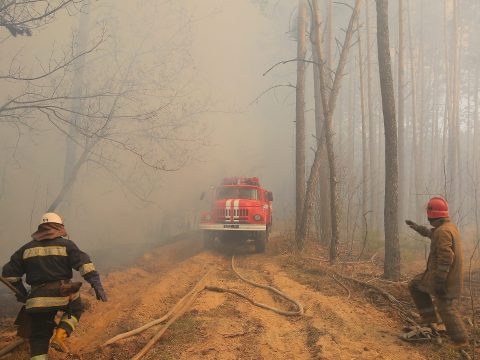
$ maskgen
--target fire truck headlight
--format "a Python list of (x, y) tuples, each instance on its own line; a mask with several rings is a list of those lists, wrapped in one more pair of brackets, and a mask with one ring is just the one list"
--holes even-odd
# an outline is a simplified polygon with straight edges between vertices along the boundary
[(255, 221), (259, 221), (262, 220), (262, 216), (259, 214), (255, 214), (253, 217)]

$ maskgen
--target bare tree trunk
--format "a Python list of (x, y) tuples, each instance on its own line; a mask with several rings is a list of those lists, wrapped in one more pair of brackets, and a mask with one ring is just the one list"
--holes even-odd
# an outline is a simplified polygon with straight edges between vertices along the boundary
[(404, 92), (405, 82), (405, 76), (404, 51), (405, 47), (404, 34), (404, 0), (399, 0), (399, 16), (398, 20), (399, 28), (398, 40), (399, 38), (398, 53), (398, 137), (399, 145), (398, 143), (399, 176), (399, 224), (403, 223), (406, 213), (407, 188), (406, 184), (405, 157), (405, 96)]
[(355, 79), (355, 63), (351, 61), (349, 78), (348, 115), (347, 146), (347, 163), (348, 175), (349, 179), (354, 176), (355, 170), (355, 139), (355, 124), (356, 120), (355, 111), (356, 96)]
[(371, 224), (373, 228), (377, 228), (378, 224), (377, 220), (379, 216), (377, 206), (377, 201), (376, 201), (378, 190), (378, 183), (374, 180), (379, 177), (379, 173), (377, 171), (376, 164), (377, 152), (375, 136), (376, 135), (374, 118), (373, 97), (372, 82), (373, 84), (371, 66), (372, 62), (371, 57), (371, 43), (370, 34), (371, 32), (369, 10), (369, 1), (365, 1), (366, 40), (366, 55), (367, 77), (367, 97), (368, 119), (369, 141), (369, 151), (370, 159), (369, 157), (370, 177), (370, 208), (372, 211)]
[[(305, 0), (299, 0), (298, 9), (298, 25), (297, 29), (298, 33), (297, 54), (297, 73), (296, 96), (296, 233), (299, 229), (303, 209), (305, 194), (305, 68), (306, 40), (306, 13), (307, 9)], [(297, 246), (301, 249), (304, 245), (298, 243), (298, 236), (297, 239)]]
[[(362, 46), (361, 36), (361, 32), (357, 30), (358, 38), (358, 63), (359, 67), (360, 87), (360, 100), (361, 112), (362, 134), (362, 206), (361, 204), (362, 211), (362, 215), (366, 216), (369, 208), (368, 203), (368, 179), (369, 175), (368, 170), (368, 162), (367, 123), (367, 119), (365, 105), (365, 89), (364, 80), (365, 76), (364, 71), (364, 65)], [(362, 227), (364, 234), (367, 226), (364, 221)], [(358, 20), (357, 25), (358, 27)]]
[(452, 80), (453, 86), (453, 100), (452, 135), (452, 149), (451, 153), (454, 160), (453, 167), (452, 165), (453, 175), (452, 180), (454, 180), (454, 194), (453, 198), (455, 206), (453, 208), (457, 213), (460, 218), (460, 209), (461, 202), (460, 195), (461, 193), (460, 188), (461, 184), (465, 184), (462, 173), (460, 170), (460, 91), (460, 52), (459, 7), (458, 0), (453, 0), (453, 46), (454, 56)]
[[(477, 64), (475, 69), (474, 110), (474, 137), (473, 141), (474, 147), (473, 155), (474, 171), (474, 188), (478, 190), (480, 179), (480, 130), (479, 107), (479, 65)], [(479, 210), (476, 206), (475, 209), (476, 236), (477, 240), (480, 236), (479, 228), (480, 220), (480, 214)], [(478, 205), (478, 193), (479, 192), (475, 191), (475, 206)]]
[(322, 52), (320, 44), (320, 25), (318, 22), (318, 4), (317, 0), (313, 0), (312, 8), (314, 12), (315, 28), (315, 48), (316, 56), (319, 61), (317, 65), (320, 67), (320, 89), (325, 121), (324, 126), (324, 137), (319, 140), (314, 160), (307, 185), (306, 197), (303, 211), (301, 231), (299, 235), (304, 239), (306, 235), (310, 219), (310, 211), (314, 194), (312, 190), (317, 185), (320, 167), (320, 157), (321, 149), (324, 139), (327, 146), (327, 150), (330, 172), (330, 185), (331, 205), (330, 209), (332, 220), (332, 236), (330, 248), (330, 262), (335, 263), (337, 256), (337, 251), (339, 239), (338, 200), (335, 157), (333, 150), (333, 114), (338, 94), (340, 89), (352, 36), (353, 32), (353, 26), (357, 18), (361, 0), (357, 0), (349, 22), (336, 71), (334, 74), (334, 78), (331, 90), (327, 98), (326, 71), (323, 61)]
[[(448, 40), (447, 31), (447, 0), (445, 0), (444, 3), (443, 31), (444, 31), (444, 47), (445, 79), (446, 88), (445, 95), (444, 121), (443, 124), (442, 147), (442, 160), (444, 172), (448, 161), (448, 171), (450, 176), (450, 156), (447, 157), (447, 151), (450, 146), (449, 142), (451, 115), (451, 106), (452, 102), (451, 95), (451, 74), (449, 62)], [(444, 177), (442, 193), (446, 199), (450, 199), (450, 190), (447, 186), (447, 178)]]
[(451, 100), (450, 98), (451, 110), (449, 120), (449, 129), (448, 162), (450, 186), (449, 202), (452, 214), (458, 214), (459, 200), (459, 193), (458, 189), (460, 181), (459, 164), (459, 95), (460, 91), (459, 84), (459, 42), (458, 19), (458, 2), (455, 0), (453, 1), (452, 48), (451, 52), (453, 61), (450, 68)]
[[(315, 204), (315, 213), (318, 230), (319, 242), (325, 245), (328, 244), (331, 237), (329, 209), (329, 200), (328, 171), (325, 167), (320, 175), (319, 185), (316, 186), (315, 191), (317, 192)], [(323, 132), (324, 126), (324, 113), (323, 111), (320, 90), (320, 75), (318, 66), (314, 66), (313, 68), (315, 115), (315, 122), (316, 138), (319, 142), (324, 136)], [(323, 164), (326, 164), (326, 149), (324, 145), (320, 149), (321, 152), (319, 161)], [(321, 23), (320, 19), (311, 19), (311, 34), (316, 34), (315, 23)], [(316, 35), (311, 35), (312, 49), (315, 45)], [(314, 62), (318, 64), (319, 60), (317, 59), (316, 52), (313, 50), (313, 56)], [(317, 13), (312, 15), (320, 16), (317, 8)]]
[[(350, 61), (349, 66), (348, 106), (347, 121), (347, 127), (346, 132), (347, 134), (345, 147), (346, 149), (346, 174), (347, 184), (346, 193), (347, 197), (346, 208), (346, 227), (347, 233), (345, 239), (348, 240), (353, 237), (355, 229), (354, 226), (356, 219), (355, 213), (358, 213), (351, 199), (356, 195), (358, 180), (356, 176), (354, 156), (355, 150), (355, 136), (354, 132), (355, 122), (355, 112), (356, 90), (354, 85), (355, 79), (355, 61)], [(351, 247), (350, 252), (351, 254), (353, 250)]]
[[(424, 31), (423, 29), (424, 11), (424, 2), (419, 2), (420, 9), (419, 28), (418, 63), (417, 69), (418, 73), (418, 98), (417, 96), (418, 112), (419, 116), (417, 116), (418, 122), (418, 134), (419, 138), (417, 150), (418, 150), (418, 166), (416, 171), (416, 175), (418, 178), (419, 188), (418, 193), (421, 194), (425, 193), (425, 182), (424, 159), (426, 141), (426, 133), (427, 117), (425, 114), (425, 90), (424, 43), (423, 35)], [(417, 194), (417, 206), (419, 218), (424, 214), (424, 199)]]
[(411, 118), (412, 134), (412, 148), (413, 162), (414, 176), (413, 174), (415, 189), (414, 201), (415, 217), (420, 218), (421, 214), (419, 206), (419, 195), (422, 191), (420, 175), (420, 146), (419, 123), (417, 116), (417, 112), (418, 108), (417, 103), (417, 78), (418, 74), (415, 65), (416, 61), (415, 56), (415, 48), (412, 37), (412, 24), (411, 19), (412, 17), (410, 5), (410, 0), (409, 3), (408, 13), (409, 27), (409, 42), (410, 64), (411, 99), (411, 109), (412, 114)]
[[(67, 184), (71, 179), (73, 171), (79, 171), (76, 169), (78, 132), (76, 125), (80, 119), (80, 115), (82, 106), (82, 92), (85, 87), (84, 80), (84, 75), (85, 57), (81, 57), (78, 62), (77, 68), (74, 74), (72, 82), (73, 83), (72, 96), (74, 100), (68, 133), (68, 137), (66, 137), (66, 147), (65, 154), (63, 187), (65, 188)], [(82, 11), (78, 25), (78, 37), (75, 45), (78, 53), (86, 49), (89, 35), (89, 29), (90, 3), (88, 0), (85, 5), (85, 11)], [(63, 209), (64, 215), (68, 217), (70, 206)], [(72, 184), (67, 188), (71, 189), (74, 185)], [(72, 191), (70, 191), (70, 196), (72, 195)], [(69, 197), (66, 193), (65, 197)], [(70, 204), (68, 200), (66, 204)]]
[(84, 163), (86, 162), (90, 153), (96, 142), (85, 147), (79, 159), (75, 161), (74, 166), (70, 172), (69, 177), (66, 182), (65, 181), (57, 196), (49, 207), (47, 211), (52, 212), (56, 210), (59, 205), (65, 198), (70, 191), (74, 184), (77, 179), (79, 171)]
[(438, 76), (438, 57), (434, 57), (434, 64), (432, 69), (433, 75), (433, 83), (432, 106), (432, 112), (433, 116), (432, 121), (431, 146), (431, 153), (430, 176), (431, 180), (430, 182), (432, 189), (434, 193), (439, 193), (439, 179), (441, 178), (441, 174), (439, 166), (441, 160), (439, 156), (440, 155), (439, 140), (439, 129), (438, 125), (439, 117), (439, 110), (438, 97), (439, 93), (438, 89), (439, 85)]
[(397, 147), (397, 127), (395, 109), (395, 101), (393, 85), (389, 40), (388, 13), (388, 0), (377, 0), (376, 4), (377, 12), (377, 37), (379, 69), (385, 132), (385, 167), (386, 171), (385, 182), (384, 228), (385, 234), (385, 257), (384, 274), (385, 278), (396, 280), (400, 277), (400, 253), (398, 229), (398, 170)]
[(479, 65), (477, 64), (475, 71), (474, 101), (474, 136), (473, 145), (474, 143), (473, 159), (475, 172), (475, 181), (478, 182), (480, 173), (480, 131), (479, 108), (479, 76), (480, 78), (479, 69)]
[[(319, 211), (321, 229), (320, 227), (320, 240), (323, 245), (328, 246), (332, 235), (330, 209), (330, 186), (329, 182), (330, 176), (328, 167), (324, 167), (320, 175), (320, 183), (319, 187), (320, 191), (320, 202)], [(326, 65), (329, 71), (333, 71), (332, 67), (333, 59), (333, 0), (327, 0), (327, 17), (326, 56)], [(320, 160), (322, 164), (327, 163), (327, 155), (326, 146), (322, 151)], [(329, 86), (331, 86), (330, 78), (328, 78)], [(320, 104), (322, 100), (319, 98)], [(321, 107), (319, 108), (323, 111)]]
[(467, 88), (466, 92), (467, 96), (466, 123), (466, 136), (464, 150), (461, 152), (464, 154), (463, 158), (465, 158), (464, 165), (466, 169), (470, 169), (470, 160), (473, 154), (472, 149), (473, 139), (473, 133), (474, 129), (471, 114), (471, 78), (470, 71), (467, 72), (466, 82)]

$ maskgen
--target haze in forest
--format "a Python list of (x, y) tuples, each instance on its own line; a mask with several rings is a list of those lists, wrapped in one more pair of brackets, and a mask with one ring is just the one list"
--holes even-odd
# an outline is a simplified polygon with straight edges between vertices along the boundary
[[(182, 231), (195, 229), (200, 211), (209, 205), (199, 195), (226, 176), (258, 176), (262, 184), (274, 193), (274, 222), (278, 231), (295, 227), (295, 86), (297, 46), (296, 1), (241, 1), (235, 0), (171, 1), (141, 1), (96, 1), (69, 15), (62, 12), (49, 24), (33, 30), (32, 36), (12, 36), (2, 27), (0, 35), (2, 73), (38, 74), (79, 50), (73, 44), (83, 43), (83, 49), (96, 48), (67, 72), (58, 93), (103, 94), (99, 99), (85, 100), (82, 106), (89, 108), (91, 118), (77, 118), (82, 133), (70, 134), (71, 111), (56, 119), (51, 110), (30, 112), (19, 117), (0, 118), (0, 217), (0, 261), (5, 262), (10, 253), (29, 239), (41, 216), (60, 192), (65, 172), (72, 171), (72, 163), (65, 165), (68, 143), (77, 150), (71, 159), (80, 158), (86, 133), (107, 131), (104, 141), (95, 145), (94, 156), (83, 164), (71, 191), (56, 209), (63, 216), (71, 238), (87, 250), (105, 252), (105, 248), (151, 244)], [(477, 188), (480, 180), (480, 128), (478, 98), (479, 77), (478, 4), (473, 0), (458, 2), (426, 0), (404, 2), (404, 109), (399, 186), (401, 243), (404, 249), (423, 249), (424, 245), (401, 225), (406, 217), (426, 224), (425, 205), (430, 196), (443, 195), (450, 201), (453, 217), (464, 232), (468, 248), (478, 236), (479, 220)], [(359, 29), (353, 38), (334, 116), (334, 147), (337, 160), (342, 251), (359, 251), (367, 227), (370, 248), (383, 247), (384, 151), (384, 134), (376, 46), (376, 18), (374, 2), (369, 1), (369, 25), (363, 6), (359, 14)], [(307, 40), (305, 113), (306, 123), (306, 179), (309, 175), (317, 143), (316, 137), (312, 46)], [(352, 9), (340, 3), (333, 4), (332, 34), (328, 32), (326, 2), (319, 1), (323, 47), (330, 37), (333, 71)], [(398, 112), (399, 1), (390, 1), (390, 42), (395, 91)], [(26, 90), (26, 83), (4, 78), (0, 91), (1, 105)], [(316, 239), (329, 208), (317, 204), (326, 200), (318, 196), (309, 235)], [(102, 128), (99, 117), (115, 106), (115, 121)], [(361, 110), (360, 65), (364, 76), (364, 121)], [(328, 175), (328, 163), (322, 163), (320, 172)], [(52, 87), (52, 80), (46, 79), (41, 86)], [(363, 174), (364, 158), (368, 161), (367, 174)], [(360, 61), (358, 32), (362, 49)], [(57, 82), (63, 71), (54, 74)], [(366, 202), (362, 201), (365, 182)], [(121, 102), (114, 101), (121, 92)]]
[[(194, 105), (190, 115), (196, 129), (185, 133), (196, 133), (198, 140), (192, 147), (193, 151), (185, 156), (186, 165), (176, 172), (156, 171), (127, 151), (115, 156), (114, 175), (97, 163), (87, 163), (81, 171), (72, 196), (57, 211), (65, 217), (66, 227), (72, 238), (87, 249), (104, 248), (112, 244), (127, 245), (160, 241), (171, 234), (194, 226), (201, 209), (208, 205), (199, 200), (201, 192), (218, 183), (223, 177), (234, 175), (259, 176), (264, 184), (278, 189), (278, 204), (291, 202), (288, 191), (291, 181), (288, 170), (292, 168), (292, 119), (275, 98), (268, 97), (255, 104), (250, 104), (258, 94), (271, 85), (272, 80), (261, 76), (262, 72), (289, 47), (296, 45), (287, 38), (287, 45), (274, 46), (285, 26), (264, 15), (255, 3), (232, 1), (207, 1), (200, 6), (195, 2), (166, 2), (160, 5), (153, 1), (141, 2), (140, 9), (138, 3), (94, 2), (88, 11), (88, 46), (98, 40), (104, 30), (106, 40), (90, 57), (86, 57), (85, 82), (95, 83), (97, 76), (112, 67), (114, 45), (122, 58), (122, 68), (136, 50), (139, 41), (145, 41), (144, 52), (156, 50), (157, 59), (147, 58), (153, 67), (183, 62), (182, 67), (164, 75), (169, 87), (185, 87), (178, 92)], [(2, 125), (0, 210), (4, 225), (0, 231), (1, 261), (5, 261), (9, 253), (28, 240), (35, 229), (39, 218), (56, 196), (63, 181), (66, 137), (38, 113), (28, 119), (28, 126)], [(33, 33), (31, 37), (11, 37), (5, 32), (2, 53), (12, 55), (2, 57), (2, 68), (8, 71), (12, 58), (28, 72), (39, 72), (48, 61), (53, 46), (57, 55), (70, 52), (72, 36), (78, 37), (81, 14), (69, 17), (62, 13), (55, 21)], [(134, 66), (139, 78), (150, 76), (152, 71), (161, 79), (163, 69)], [(2, 101), (10, 98), (17, 84), (12, 82), (0, 90)], [(108, 74), (113, 81), (118, 81), (113, 71)], [(280, 125), (273, 134), (271, 129), (273, 124)], [(286, 148), (278, 146), (279, 142), (289, 144)]]

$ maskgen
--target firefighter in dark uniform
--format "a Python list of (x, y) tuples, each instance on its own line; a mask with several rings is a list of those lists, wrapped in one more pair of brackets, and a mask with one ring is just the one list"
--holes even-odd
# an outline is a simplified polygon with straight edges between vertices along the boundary
[[(26, 311), (31, 320), (31, 333), (29, 337), (31, 359), (38, 360), (48, 359), (48, 351), (49, 345), (59, 351), (68, 352), (65, 341), (71, 334), (77, 325), (83, 311), (79, 290), (81, 283), (70, 282), (73, 276), (72, 269), (79, 271), (82, 276), (93, 288), (98, 300), (107, 301), (107, 297), (101, 283), (99, 275), (88, 255), (80, 250), (73, 241), (65, 238), (67, 234), (60, 216), (54, 213), (47, 213), (42, 216), (42, 221), (37, 230), (32, 236), (33, 240), (23, 246), (13, 254), (9, 262), (3, 267), (2, 275), (24, 295), (17, 296), (17, 300), (25, 303)], [(22, 281), (22, 275), (26, 275), (26, 283), (32, 287), (28, 293)], [(59, 310), (64, 313), (57, 325), (54, 321)]]
[[(412, 221), (408, 220), (406, 222), (410, 227), (421, 235), (431, 239), (430, 251), (425, 272), (418, 275), (409, 283), (409, 290), (416, 306), (426, 326), (434, 327), (439, 320), (437, 316), (437, 311), (444, 324), (448, 334), (453, 342), (455, 348), (460, 349), (468, 345), (468, 339), (466, 329), (456, 307), (455, 302), (460, 298), (463, 287), (463, 259), (462, 244), (459, 231), (449, 218), (447, 201), (440, 197), (434, 197), (428, 202), (427, 213), (428, 219), (433, 228), (418, 225)], [(432, 300), (432, 295), (435, 299), (436, 308)]]

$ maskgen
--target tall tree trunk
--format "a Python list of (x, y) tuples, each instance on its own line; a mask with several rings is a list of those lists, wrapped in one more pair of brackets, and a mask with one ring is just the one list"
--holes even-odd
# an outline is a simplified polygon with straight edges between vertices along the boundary
[[(328, 168), (324, 166), (322, 173), (320, 174), (319, 185), (316, 186), (315, 191), (317, 192), (314, 212), (318, 229), (319, 243), (327, 246), (331, 237), (329, 207), (329, 201)], [(315, 131), (318, 145), (324, 136), (323, 130), (324, 128), (324, 113), (323, 111), (320, 90), (320, 75), (318, 66), (313, 66), (314, 99), (315, 109)], [(311, 34), (314, 34), (310, 37), (312, 44), (312, 48), (314, 48), (317, 34), (316, 33), (315, 24), (321, 22), (320, 19), (314, 19), (313, 16), (320, 16), (317, 8), (317, 12), (312, 14), (311, 27)], [(325, 146), (323, 141), (323, 145), (320, 150), (321, 152), (319, 160), (321, 164), (325, 164), (327, 159)], [(319, 61), (315, 51), (313, 51), (313, 60), (317, 65)]]
[[(419, 2), (420, 9), (419, 13), (421, 18), (417, 17), (420, 29), (419, 28), (418, 55), (418, 64), (417, 68), (418, 76), (417, 101), (418, 107), (417, 119), (419, 119), (418, 123), (418, 158), (417, 156), (418, 164), (416, 172), (416, 177), (418, 177), (419, 188), (417, 193), (422, 194), (425, 192), (425, 185), (424, 156), (426, 148), (425, 144), (427, 143), (426, 136), (427, 117), (425, 113), (425, 90), (424, 41), (423, 37), (424, 29), (423, 25), (424, 19), (424, 2)], [(418, 195), (417, 200), (418, 218), (424, 215), (424, 199)]]
[(420, 174), (421, 170), (420, 157), (420, 145), (419, 122), (417, 116), (418, 107), (417, 100), (417, 75), (418, 77), (417, 69), (415, 65), (416, 61), (415, 56), (415, 46), (413, 42), (412, 31), (412, 23), (411, 19), (412, 17), (410, 5), (410, 1), (409, 2), (408, 14), (409, 26), (408, 25), (409, 36), (410, 72), (411, 92), (411, 106), (412, 146), (413, 166), (415, 193), (413, 200), (416, 218), (420, 218), (421, 214), (419, 196), (422, 191)]
[(480, 131), (479, 108), (479, 83), (480, 83), (479, 79), (480, 75), (479, 66), (478, 63), (475, 68), (475, 74), (474, 97), (474, 115), (473, 113), (474, 121), (474, 138), (473, 142), (474, 146), (473, 156), (475, 180), (478, 183), (480, 179)]
[(474, 177), (475, 189), (477, 189), (475, 192), (475, 212), (476, 234), (476, 239), (480, 238), (480, 212), (478, 208), (479, 201), (478, 196), (478, 191), (480, 184), (480, 130), (479, 107), (479, 65), (477, 64), (475, 68), (475, 74), (474, 97), (474, 137), (473, 141), (474, 147), (473, 155), (474, 171)]
[[(452, 87), (448, 46), (447, 15), (447, 0), (445, 0), (444, 3), (443, 25), (444, 47), (445, 84), (446, 88), (445, 95), (444, 120), (443, 124), (442, 147), (442, 159), (443, 177), (442, 192), (444, 197), (449, 200), (451, 191), (447, 184), (449, 182), (446, 175), (450, 176), (450, 156), (448, 156), (448, 149), (450, 146), (450, 132), (452, 97), (451, 98)], [(448, 167), (448, 175), (444, 172)]]
[(312, 206), (314, 195), (313, 189), (317, 186), (320, 172), (320, 159), (321, 149), (324, 142), (326, 143), (330, 172), (330, 193), (331, 197), (330, 210), (332, 221), (332, 236), (330, 248), (330, 262), (335, 263), (337, 256), (337, 251), (339, 239), (338, 200), (335, 157), (333, 150), (333, 114), (341, 85), (342, 80), (353, 33), (353, 26), (357, 18), (361, 0), (357, 0), (348, 25), (338, 63), (335, 73), (331, 90), (328, 94), (326, 78), (327, 78), (320, 42), (320, 25), (318, 21), (318, 0), (312, 0), (312, 7), (314, 14), (313, 18), (315, 22), (314, 32), (315, 42), (314, 50), (319, 61), (317, 65), (320, 71), (320, 91), (325, 121), (323, 130), (324, 136), (319, 141), (307, 184), (307, 189), (302, 218), (302, 226), (300, 226), (299, 239), (303, 243), (309, 226), (310, 218), (310, 210)]
[[(68, 136), (65, 140), (66, 142), (63, 183), (62, 188), (68, 188), (70, 191), (62, 196), (62, 198), (68, 198), (72, 193), (73, 183), (68, 185), (74, 171), (79, 171), (76, 169), (77, 153), (77, 143), (79, 139), (77, 128), (77, 124), (80, 119), (80, 115), (83, 103), (81, 99), (83, 90), (85, 88), (84, 79), (85, 55), (78, 60), (77, 68), (74, 73), (72, 81), (73, 86), (72, 91), (73, 102), (72, 113), (70, 120), (70, 124), (68, 128)], [(87, 1), (79, 19), (77, 34), (77, 41), (75, 45), (77, 52), (81, 52), (86, 49), (89, 35), (90, 2)], [(68, 216), (71, 206), (63, 207), (64, 216)], [(68, 200), (66, 204), (72, 204)]]
[[(319, 187), (320, 191), (320, 214), (319, 212), (320, 220), (320, 240), (323, 245), (328, 246), (330, 242), (332, 235), (330, 207), (331, 200), (330, 199), (330, 185), (329, 183), (330, 175), (328, 167), (324, 167), (320, 175), (320, 183)], [(326, 65), (330, 72), (334, 70), (332, 68), (333, 60), (333, 0), (327, 0), (327, 13), (326, 46)], [(325, 146), (322, 151), (320, 160), (322, 164), (327, 163), (327, 150)], [(329, 86), (331, 86), (330, 77), (327, 79), (329, 82)]]
[(367, 97), (368, 119), (369, 143), (369, 149), (370, 187), (370, 208), (373, 213), (371, 217), (372, 221), (371, 220), (372, 227), (377, 228), (378, 224), (377, 220), (379, 216), (377, 206), (377, 196), (379, 183), (374, 180), (380, 177), (376, 167), (377, 150), (375, 137), (376, 135), (374, 118), (373, 97), (372, 83), (373, 83), (371, 66), (372, 62), (371, 55), (371, 41), (370, 37), (371, 31), (369, 9), (369, 1), (365, 1), (366, 40), (366, 56), (367, 78)]
[(388, 0), (377, 0), (376, 4), (377, 12), (377, 38), (379, 70), (385, 133), (385, 169), (386, 173), (385, 180), (384, 228), (385, 234), (385, 257), (384, 274), (385, 278), (396, 280), (400, 277), (400, 253), (398, 229), (398, 170), (397, 147), (397, 127), (395, 109), (395, 100), (393, 84), (389, 40), (388, 11)]
[(454, 161), (453, 167), (454, 191), (454, 205), (453, 210), (457, 212), (459, 218), (462, 216), (460, 206), (461, 202), (460, 195), (461, 193), (460, 188), (461, 184), (465, 184), (462, 173), (460, 170), (461, 161), (460, 160), (460, 109), (460, 58), (460, 42), (459, 5), (458, 0), (453, 0), (453, 42), (454, 60), (452, 77), (453, 87), (453, 121), (452, 123), (453, 127), (452, 131), (453, 139), (452, 146)]
[[(297, 29), (298, 33), (297, 46), (297, 72), (296, 95), (296, 231), (297, 233), (300, 225), (304, 202), (305, 192), (305, 68), (306, 40), (306, 13), (307, 9), (305, 0), (299, 0), (298, 9), (298, 25)], [(303, 244), (296, 243), (298, 247), (302, 248)]]
[(404, 92), (405, 86), (405, 66), (404, 51), (405, 47), (404, 34), (404, 0), (399, 0), (399, 14), (398, 23), (399, 27), (398, 36), (399, 41), (398, 44), (398, 60), (397, 64), (398, 68), (398, 142), (399, 178), (399, 224), (403, 223), (406, 213), (407, 188), (406, 184), (405, 155), (405, 96)]
[(438, 89), (439, 85), (438, 76), (439, 69), (438, 68), (438, 55), (434, 59), (434, 64), (432, 68), (433, 76), (432, 112), (433, 116), (432, 121), (431, 144), (431, 151), (430, 176), (431, 182), (430, 180), (431, 187), (434, 193), (439, 193), (439, 181), (441, 172), (439, 167), (440, 161), (439, 135), (439, 128), (438, 124), (439, 118), (439, 110), (438, 97), (439, 93)]
[[(368, 201), (368, 179), (369, 175), (368, 170), (368, 139), (367, 119), (365, 105), (365, 92), (364, 77), (365, 79), (364, 68), (365, 64), (363, 58), (361, 32), (357, 30), (358, 40), (357, 44), (358, 48), (358, 60), (360, 84), (360, 101), (361, 113), (362, 135), (362, 202), (361, 206), (362, 212), (362, 216), (366, 216), (369, 210)], [(363, 230), (366, 231), (366, 225), (363, 221)], [(364, 248), (367, 244), (363, 244)], [(358, 21), (357, 26), (358, 28)]]
[(347, 163), (348, 175), (349, 179), (354, 176), (355, 170), (355, 124), (356, 120), (355, 107), (356, 99), (355, 76), (355, 63), (352, 61), (350, 65), (349, 87), (348, 106), (348, 118), (347, 141)]
[(451, 100), (450, 98), (451, 110), (449, 120), (449, 138), (448, 153), (449, 157), (448, 161), (450, 188), (449, 201), (452, 214), (458, 214), (458, 208), (460, 203), (458, 198), (460, 193), (458, 187), (461, 182), (459, 170), (459, 133), (459, 93), (460, 95), (459, 80), (460, 75), (459, 72), (459, 53), (458, 8), (458, 2), (453, 0), (452, 43), (451, 55), (453, 60), (450, 69)]

